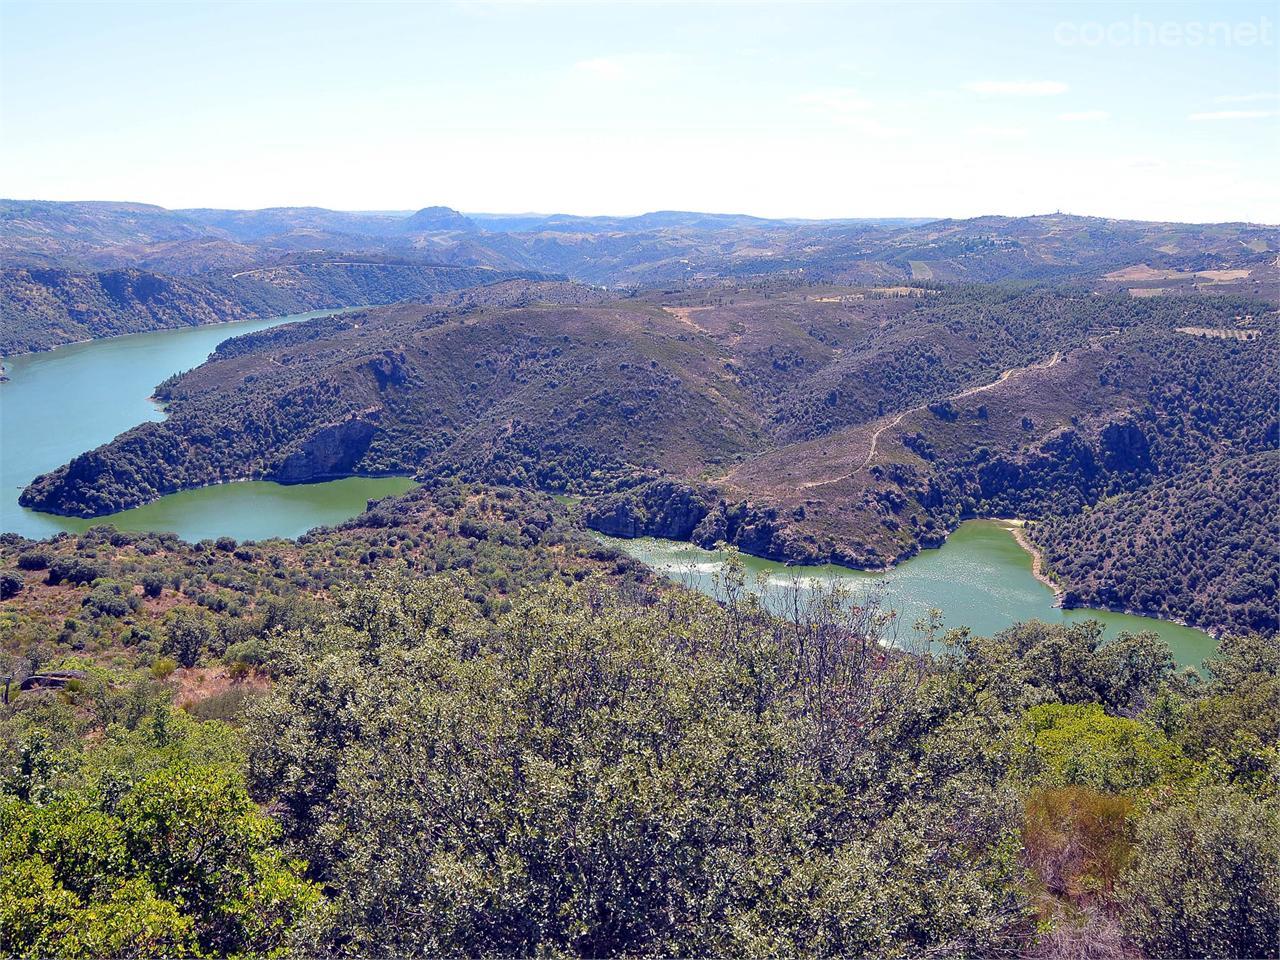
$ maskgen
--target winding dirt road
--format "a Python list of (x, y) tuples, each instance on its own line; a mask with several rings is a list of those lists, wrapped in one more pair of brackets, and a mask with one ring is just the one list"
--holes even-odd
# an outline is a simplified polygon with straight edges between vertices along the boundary
[[(907, 415), (928, 407), (927, 402), (900, 412), (893, 419), (882, 424), (872, 433), (869, 448), (865, 458), (861, 465), (851, 472), (830, 480), (807, 482), (799, 485), (799, 489), (810, 489), (840, 482), (868, 468), (875, 457), (879, 440), (885, 431), (898, 426)], [(956, 393), (944, 399), (950, 401), (961, 400), (994, 389), (1014, 377), (1033, 371), (1048, 369), (1058, 364), (1062, 358), (1061, 351), (1055, 351), (1047, 361), (1025, 367), (1007, 369), (994, 381)]]

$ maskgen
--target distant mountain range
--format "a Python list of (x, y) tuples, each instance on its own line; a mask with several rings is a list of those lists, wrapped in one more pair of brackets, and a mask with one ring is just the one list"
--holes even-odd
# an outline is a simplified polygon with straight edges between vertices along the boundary
[(1277, 298), (1280, 229), (1256, 225), (1151, 223), (1055, 215), (1018, 218), (988, 216), (967, 220), (888, 219), (805, 221), (665, 210), (631, 217), (465, 214), (443, 205), (401, 212), (347, 212), (313, 208), (167, 210), (146, 204), (2, 200), (0, 204), (0, 306), (9, 322), (0, 338), (0, 355), (47, 348), (85, 337), (310, 309), (405, 301), (471, 284), (513, 278), (561, 278), (621, 290), (762, 282), (899, 285), (977, 282), (1068, 282), (1102, 292), (1128, 289), (1136, 296), (1207, 292)]
[(7, 267), (53, 266), (87, 270), (125, 267), (186, 275), (273, 264), (298, 253), (379, 253), (434, 263), (562, 273), (575, 280), (613, 287), (785, 273), (826, 280), (966, 280), (1096, 278), (1115, 270), (1143, 265), (1160, 274), (1188, 274), (1209, 270), (1264, 270), (1280, 250), (1280, 229), (1250, 224), (1199, 225), (1111, 220), (1058, 214), (1017, 218), (987, 216), (968, 220), (879, 219), (814, 221), (765, 219), (748, 216), (662, 211), (631, 217), (584, 217), (556, 214), (467, 214), (439, 205), (412, 212), (347, 212), (310, 208), (168, 210), (143, 204), (1, 200), (0, 265)]

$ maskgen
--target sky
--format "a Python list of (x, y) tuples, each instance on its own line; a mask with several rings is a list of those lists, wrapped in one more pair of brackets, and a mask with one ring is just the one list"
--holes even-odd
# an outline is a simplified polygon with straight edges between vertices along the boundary
[(552, 3), (535, 0), (408, 2), (36, 3), (0, 0), (0, 197), (131, 200), (174, 208), (312, 205), (351, 210), (408, 210), (439, 203), (466, 211), (616, 214), (675, 209), (811, 218), (1069, 213), (1151, 220), (1280, 222), (1280, 10), (1275, 2), (1241, 3)]

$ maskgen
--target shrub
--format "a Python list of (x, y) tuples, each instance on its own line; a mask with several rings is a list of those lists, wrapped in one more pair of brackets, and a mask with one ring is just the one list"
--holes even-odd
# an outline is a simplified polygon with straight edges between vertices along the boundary
[(1276, 957), (1280, 951), (1280, 808), (1276, 799), (1260, 801), (1232, 788), (1212, 787), (1188, 799), (1151, 810), (1138, 824), (1137, 841), (1130, 867), (1123, 876), (1117, 890), (1126, 931), (1149, 957)]
[(16, 562), (19, 569), (28, 570), (42, 570), (48, 568), (51, 562), (51, 555), (47, 550), (39, 549), (33, 549), (19, 555)]
[(1030, 864), (1050, 892), (1074, 898), (1110, 891), (1127, 861), (1132, 844), (1129, 818), (1134, 806), (1129, 798), (1100, 792), (1087, 787), (1069, 786), (1036, 790), (1028, 797), (1025, 808), (1024, 845)]
[(118, 618), (125, 617), (139, 606), (139, 601), (125, 585), (114, 581), (105, 581), (96, 585), (90, 593), (83, 599), (82, 604), (88, 613), (95, 618), (106, 616)]
[(1146, 787), (1161, 781), (1180, 781), (1190, 776), (1194, 765), (1160, 732), (1138, 721), (1107, 715), (1099, 705), (1046, 704), (1028, 711), (1027, 722), (1032, 732), (1035, 754), (1048, 783), (1059, 786), (1080, 785), (1107, 792), (1119, 792)]
[(234, 721), (242, 717), (249, 705), (261, 695), (257, 692), (243, 687), (233, 688), (210, 696), (189, 705), (185, 709), (192, 716), (203, 721), (213, 720)]
[(185, 667), (194, 667), (199, 660), (202, 652), (210, 643), (214, 635), (212, 623), (207, 615), (189, 610), (177, 610), (170, 619), (162, 647), (165, 653), (174, 657)]
[(165, 575), (155, 572), (151, 572), (143, 575), (140, 582), (145, 596), (151, 598), (157, 598), (161, 595), (168, 579)]
[(93, 561), (76, 557), (55, 559), (48, 567), (47, 581), (48, 585), (57, 585), (63, 582), (79, 585), (90, 583), (105, 575), (105, 569)]
[(22, 590), (24, 586), (24, 581), (22, 577), (12, 573), (6, 572), (0, 575), (0, 600), (8, 599), (18, 595)]

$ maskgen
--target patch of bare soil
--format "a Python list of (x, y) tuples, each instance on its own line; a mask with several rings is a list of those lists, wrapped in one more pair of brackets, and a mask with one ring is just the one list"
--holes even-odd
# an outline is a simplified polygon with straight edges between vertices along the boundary
[(228, 668), (221, 666), (208, 667), (180, 668), (169, 677), (170, 682), (175, 684), (174, 705), (183, 708), (236, 688), (247, 690), (263, 691), (269, 688), (269, 680), (254, 674), (237, 677), (232, 676)]
[(1103, 276), (1104, 280), (1123, 282), (1174, 279), (1180, 275), (1177, 270), (1160, 269), (1154, 268), (1146, 264), (1137, 264), (1114, 271)]
[(1200, 271), (1195, 274), (1196, 277), (1205, 279), (1215, 282), (1230, 282), (1247, 278), (1250, 274), (1250, 270), (1246, 269), (1227, 269), (1223, 270), (1212, 270)]
[(710, 310), (714, 308), (710, 306), (682, 307), (675, 307), (665, 306), (661, 309), (674, 316), (683, 323), (700, 333), (705, 333), (709, 331), (698, 325), (692, 318), (692, 313)]
[(1220, 328), (1212, 328), (1189, 326), (1176, 328), (1178, 332), (1192, 336), (1222, 339), (1231, 339), (1239, 341), (1249, 341), (1256, 340), (1260, 332), (1256, 329)]

